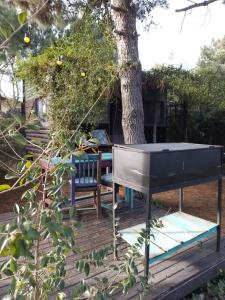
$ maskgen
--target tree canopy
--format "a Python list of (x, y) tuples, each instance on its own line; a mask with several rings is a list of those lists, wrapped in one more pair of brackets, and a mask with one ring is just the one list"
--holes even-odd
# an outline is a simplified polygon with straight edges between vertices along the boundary
[[(90, 16), (78, 24), (76, 32), (67, 37), (58, 40), (55, 44), (45, 49), (42, 54), (34, 57), (30, 57), (25, 61), (20, 61), (18, 67), (18, 75), (29, 83), (36, 87), (39, 94), (49, 99), (49, 114), (54, 130), (61, 129), (69, 130), (76, 128), (92, 106), (96, 102), (96, 107), (92, 110), (91, 115), (84, 123), (93, 124), (98, 123), (101, 119), (106, 107), (106, 101), (110, 98), (108, 94), (115, 79), (115, 46), (111, 36), (111, 31), (108, 25), (104, 21), (100, 22)], [(79, 26), (82, 26), (82, 30), (79, 30)]]
[(213, 40), (211, 46), (205, 46), (202, 48), (200, 58), (196, 68), (196, 73), (202, 80), (202, 85), (201, 87), (203, 92), (203, 96), (205, 103), (211, 104), (223, 108), (225, 107), (225, 37), (220, 40)]

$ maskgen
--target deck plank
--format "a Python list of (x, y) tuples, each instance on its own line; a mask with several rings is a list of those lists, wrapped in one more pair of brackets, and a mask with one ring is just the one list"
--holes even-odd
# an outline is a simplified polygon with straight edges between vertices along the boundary
[[(152, 285), (150, 292), (146, 295), (146, 299), (161, 299), (168, 300), (162, 295), (166, 295), (172, 298), (167, 298), (169, 299), (182, 299), (180, 298), (176, 298), (176, 288), (177, 290), (184, 285), (188, 277), (186, 270), (188, 270), (189, 278), (190, 280), (193, 277), (192, 285), (189, 285), (188, 289), (185, 289), (182, 296), (183, 297), (208, 281), (211, 277), (209, 279), (205, 278), (203, 282), (198, 286), (196, 286), (195, 277), (198, 273), (199, 279), (201, 273), (205, 274), (213, 265), (217, 266), (217, 272), (220, 267), (225, 267), (223, 261), (225, 258), (225, 238), (223, 238), (223, 242), (222, 247), (220, 254), (215, 251), (215, 247), (216, 243), (215, 238), (208, 240), (207, 239), (203, 248), (196, 246), (181, 252), (165, 261), (161, 261), (161, 268), (162, 269), (158, 270), (160, 264), (157, 264), (151, 268), (150, 268), (152, 275), (151, 281)], [(120, 296), (120, 300), (124, 300), (133, 299), (138, 296), (137, 286), (129, 291), (129, 294), (124, 296)], [(213, 257), (217, 257), (216, 258), (214, 263)], [(166, 263), (167, 267), (163, 268)]]
[[(220, 254), (215, 252), (215, 248), (216, 242), (214, 236), (203, 240), (201, 248), (199, 243), (195, 242), (184, 249), (175, 251), (173, 255), (157, 262), (151, 262), (150, 270), (153, 276), (151, 280), (154, 284), (149, 294), (146, 299), (177, 299), (193, 291), (193, 288), (203, 284), (209, 279), (216, 274), (216, 270), (225, 264), (225, 239), (223, 236), (222, 246), (222, 250)], [(78, 214), (82, 226), (77, 235), (77, 246), (80, 247), (82, 254), (73, 254), (69, 254), (66, 260), (67, 263), (66, 268), (67, 272), (65, 282), (65, 291), (68, 296), (68, 299), (72, 299), (72, 294), (75, 289), (85, 277), (79, 271), (74, 268), (74, 264), (83, 254), (87, 254), (94, 249), (101, 249), (108, 245), (112, 244), (112, 218), (110, 213), (104, 213), (104, 218), (97, 221), (95, 212), (83, 212)], [(129, 210), (126, 206), (117, 211), (120, 218), (120, 226), (121, 230), (131, 227), (136, 226), (145, 220), (145, 209), (144, 202), (139, 200), (135, 204), (135, 210)], [(168, 233), (163, 232), (163, 227), (156, 233), (160, 248), (162, 239), (166, 233), (167, 242), (164, 241), (165, 250), (167, 249), (171, 238), (174, 245), (182, 240), (184, 236), (184, 232), (177, 232), (176, 227), (171, 229), (171, 233), (174, 238), (174, 232), (178, 240), (170, 237)], [(117, 274), (110, 270), (106, 270), (102, 267), (91, 271), (90, 275), (86, 278), (87, 282), (91, 283), (95, 282), (95, 276), (102, 277), (106, 276), (111, 279)], [(135, 288), (131, 289), (128, 295), (124, 296), (118, 291), (115, 295), (115, 299), (123, 300), (124, 299), (134, 299), (137, 295), (138, 284)], [(5, 294), (9, 286), (9, 279), (0, 280), (0, 299)], [(121, 258), (129, 246), (126, 242), (121, 239), (119, 243), (119, 257)], [(0, 215), (0, 223), (9, 222), (13, 217), (13, 213)], [(42, 251), (50, 251), (51, 247), (51, 240), (42, 242)], [(141, 256), (136, 262), (139, 274), (143, 274), (143, 265)], [(163, 210), (158, 210), (154, 209), (154, 215), (157, 217), (164, 216), (166, 212)], [(108, 256), (108, 261), (114, 263), (111, 251)], [(53, 294), (49, 299), (55, 299)], [(188, 217), (185, 222), (189, 222)]]

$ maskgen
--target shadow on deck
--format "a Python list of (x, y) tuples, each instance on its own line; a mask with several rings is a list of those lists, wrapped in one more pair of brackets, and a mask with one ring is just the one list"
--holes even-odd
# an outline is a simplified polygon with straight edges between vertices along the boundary
[[(166, 299), (170, 300), (181, 299), (185, 296), (204, 284), (209, 280), (215, 276), (220, 268), (225, 268), (225, 237), (222, 238), (221, 249), (220, 253), (216, 253), (216, 240), (214, 236), (212, 238), (205, 240), (200, 244), (196, 242), (187, 248), (178, 251), (168, 258), (162, 261), (153, 263), (150, 267), (152, 287), (145, 299)], [(98, 221), (94, 211), (83, 211), (79, 213), (79, 219), (82, 225), (77, 237), (77, 246), (80, 248), (82, 255), (88, 254), (94, 249), (98, 250), (112, 244), (112, 218), (111, 213), (105, 211), (103, 219)], [(67, 257), (67, 271), (64, 291), (68, 297), (67, 299), (72, 299), (72, 295), (75, 288), (78, 287), (83, 278), (88, 282), (92, 282), (95, 276), (113, 278), (116, 272), (105, 270), (101, 267), (91, 272), (89, 276), (85, 278), (74, 266), (75, 261), (81, 257), (78, 255), (72, 254)], [(121, 229), (142, 223), (145, 221), (145, 206), (143, 200), (136, 200), (136, 209), (130, 210), (124, 205), (119, 211)], [(138, 283), (137, 286), (129, 291), (128, 295), (123, 295), (119, 292), (113, 297), (116, 299), (135, 299), (138, 295)], [(0, 297), (6, 294), (10, 282), (8, 278), (0, 280)], [(4, 223), (10, 221), (13, 217), (13, 213), (0, 214), (0, 223)], [(119, 250), (120, 257), (129, 246), (125, 241), (120, 240)], [(165, 210), (153, 208), (153, 216), (160, 217), (165, 214)], [(137, 261), (138, 272), (143, 273), (143, 269), (142, 258)], [(49, 242), (45, 241), (42, 245), (43, 251), (48, 251), (51, 247)], [(112, 255), (109, 255), (109, 260), (113, 261)], [(56, 299), (53, 296), (48, 299)]]

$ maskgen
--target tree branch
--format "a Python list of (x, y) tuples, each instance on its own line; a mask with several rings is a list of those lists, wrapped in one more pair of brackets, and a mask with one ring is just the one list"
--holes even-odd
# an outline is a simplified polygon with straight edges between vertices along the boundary
[(128, 10), (122, 7), (114, 6), (112, 3), (111, 5), (111, 9), (112, 9), (117, 12), (120, 12), (127, 13)]
[(205, 6), (207, 6), (212, 3), (217, 1), (219, 0), (205, 0), (207, 1), (203, 1), (199, 3), (195, 3), (191, 5), (180, 9), (176, 9), (175, 12), (185, 12), (194, 8)]
[[(27, 24), (28, 24), (28, 20), (22, 24), (13, 32), (12, 33), (7, 39), (0, 44), (0, 50), (5, 49), (3, 48), (7, 47), (8, 42), (9, 42), (14, 35), (18, 32)], [(40, 11), (44, 8), (49, 1), (50, 0), (46, 0), (41, 7), (30, 16), (29, 20), (37, 16)]]

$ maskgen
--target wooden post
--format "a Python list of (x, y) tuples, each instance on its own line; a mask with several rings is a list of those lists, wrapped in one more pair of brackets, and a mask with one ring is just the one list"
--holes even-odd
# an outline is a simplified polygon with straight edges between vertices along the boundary
[(151, 214), (151, 210), (152, 194), (148, 190), (146, 204), (147, 205), (146, 212), (147, 212), (146, 219), (146, 233), (145, 250), (144, 267), (144, 274), (148, 279), (149, 273), (149, 263), (150, 245), (150, 230), (151, 230), (150, 226)]

